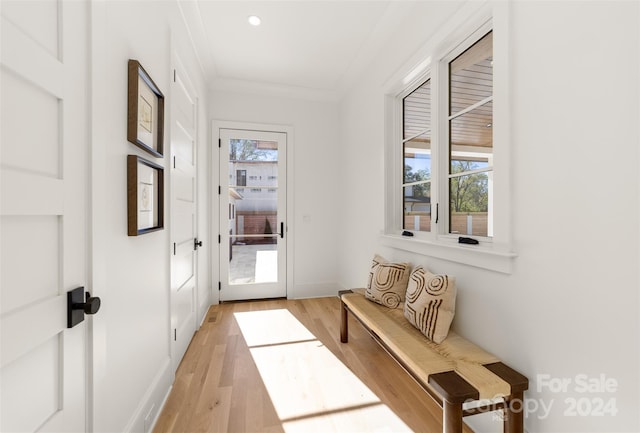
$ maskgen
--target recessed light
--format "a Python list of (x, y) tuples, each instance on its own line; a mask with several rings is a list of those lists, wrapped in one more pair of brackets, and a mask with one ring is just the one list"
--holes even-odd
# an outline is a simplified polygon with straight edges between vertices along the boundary
[(261, 23), (261, 18), (255, 15), (252, 15), (248, 17), (248, 23), (254, 26), (259, 26)]

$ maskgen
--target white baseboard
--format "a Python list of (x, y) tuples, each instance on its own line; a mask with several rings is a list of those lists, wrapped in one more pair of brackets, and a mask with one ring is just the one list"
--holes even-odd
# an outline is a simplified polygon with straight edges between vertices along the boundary
[(197, 330), (201, 327), (205, 320), (209, 309), (212, 304), (208, 298), (205, 302), (201, 303), (198, 307), (198, 312), (197, 310), (198, 316), (197, 320), (198, 326)]
[(151, 432), (155, 424), (172, 386), (173, 378), (171, 371), (171, 361), (168, 356), (150, 385), (132, 417), (123, 430), (126, 433), (144, 433)]
[(295, 299), (316, 298), (321, 297), (336, 296), (340, 286), (335, 282), (322, 282), (320, 283), (294, 283), (292, 288), (288, 290), (287, 297), (289, 299)]

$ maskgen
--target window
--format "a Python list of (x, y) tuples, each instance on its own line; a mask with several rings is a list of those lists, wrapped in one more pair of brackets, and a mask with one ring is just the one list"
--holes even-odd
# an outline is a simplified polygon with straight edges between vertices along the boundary
[(448, 124), (449, 137), (448, 142), (448, 194), (449, 198), (448, 217), (448, 233), (485, 237), (493, 237), (492, 189), (493, 185), (492, 167), (493, 153), (493, 36), (491, 31), (473, 45), (448, 63), (448, 80), (447, 85), (449, 97)]
[[(397, 74), (397, 81), (388, 88), (386, 110), (387, 129), (386, 206), (384, 245), (405, 250), (504, 272), (510, 272), (513, 255), (510, 244), (509, 159), (508, 57), (506, 6), (494, 5), (463, 24), (453, 24), (435, 36), (423, 50), (422, 62), (412, 62), (403, 74)], [(460, 237), (473, 237), (479, 244), (458, 246)], [(494, 44), (494, 26), (501, 26), (499, 45)], [(406, 231), (413, 233), (411, 237), (399, 236)], [(498, 10), (500, 18), (491, 15)], [(498, 61), (494, 65), (494, 52)]]
[[(432, 122), (432, 107), (437, 107), (432, 98), (432, 78), (428, 77), (420, 84), (406, 90), (401, 98), (402, 110), (402, 126), (401, 131), (403, 180), (402, 185), (402, 230), (492, 238), (493, 233), (492, 210), (493, 194), (492, 158), (493, 152), (493, 64), (492, 32), (490, 31), (451, 60), (443, 59), (442, 64), (446, 65), (446, 74), (441, 74), (439, 84), (447, 101), (447, 112), (433, 112), (436, 122)], [(433, 178), (432, 165), (439, 165), (444, 159), (447, 169), (445, 175)], [(435, 221), (432, 217), (432, 197), (449, 197), (435, 201)], [(432, 152), (432, 137), (447, 137), (433, 144), (440, 150)], [(443, 229), (438, 230), (437, 224), (446, 224)], [(432, 154), (441, 156), (432, 162)]]
[(403, 151), (403, 229), (422, 231), (431, 231), (431, 89), (429, 79), (402, 99), (403, 117), (402, 143)]
[(246, 182), (247, 180), (247, 174), (246, 170), (236, 170), (236, 186), (247, 186)]

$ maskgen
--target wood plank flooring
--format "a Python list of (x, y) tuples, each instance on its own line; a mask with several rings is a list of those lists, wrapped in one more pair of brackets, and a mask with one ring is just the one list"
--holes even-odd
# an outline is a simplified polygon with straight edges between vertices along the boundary
[[(379, 346), (356, 321), (350, 318), (349, 344), (339, 343), (340, 305), (337, 297), (299, 300), (274, 300), (228, 303), (212, 306), (201, 328), (195, 335), (177, 372), (173, 388), (154, 428), (154, 433), (219, 432), (262, 432), (327, 431), (328, 425), (335, 431), (371, 431), (371, 423), (378, 423), (382, 432), (387, 421), (374, 414), (392, 412), (411, 430), (418, 432), (442, 432), (441, 409)], [(323, 356), (330, 361), (334, 357), (341, 362), (326, 362), (327, 368), (312, 368), (312, 364), (301, 355), (300, 359), (278, 358), (278, 344), (268, 343), (263, 345), (253, 342), (251, 349), (244, 338), (247, 330), (239, 326), (235, 313), (264, 312), (269, 310), (280, 310), (300, 322), (313, 335), (302, 342), (285, 343), (281, 346), (290, 351), (294, 345), (302, 350), (329, 350)], [(324, 386), (338, 374), (345, 374), (343, 364), (367, 387), (376, 395), (376, 403), (367, 400), (352, 407), (333, 406), (323, 400), (332, 397), (307, 395), (306, 388), (310, 390)], [(261, 376), (271, 371), (280, 374), (295, 370), (295, 376), (290, 382), (298, 385), (299, 396), (292, 393), (290, 403), (300, 405), (315, 401), (324, 412), (319, 417), (302, 412), (296, 416), (295, 408), (284, 408), (274, 386), (273, 379)], [(262, 361), (266, 353), (276, 356), (266, 364)], [(347, 394), (348, 389), (336, 389), (335, 394)], [(347, 379), (338, 381), (346, 385), (354, 383)], [(341, 423), (348, 417), (348, 430)], [(280, 370), (272, 364), (278, 362), (283, 363)], [(266, 326), (264, 335), (269, 335), (272, 331)], [(277, 379), (283, 381), (287, 379), (286, 375)], [(264, 383), (271, 383), (271, 391)], [(285, 324), (287, 328), (297, 327)]]

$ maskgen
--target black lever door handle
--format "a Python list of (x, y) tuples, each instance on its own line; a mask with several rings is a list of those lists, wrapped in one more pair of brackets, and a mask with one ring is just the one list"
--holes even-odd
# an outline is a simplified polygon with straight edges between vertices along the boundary
[(279, 233), (281, 238), (284, 238), (284, 222), (281, 222), (280, 225), (280, 233)]
[(197, 238), (194, 238), (194, 250), (197, 250), (198, 247), (202, 247), (203, 246), (203, 242), (200, 240), (199, 242)]

